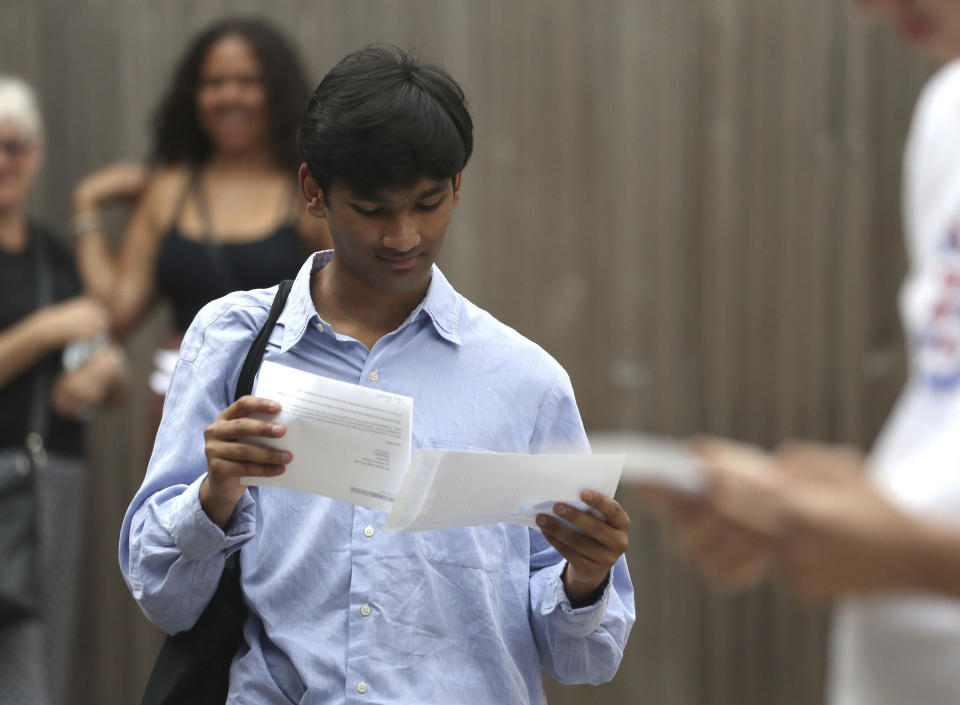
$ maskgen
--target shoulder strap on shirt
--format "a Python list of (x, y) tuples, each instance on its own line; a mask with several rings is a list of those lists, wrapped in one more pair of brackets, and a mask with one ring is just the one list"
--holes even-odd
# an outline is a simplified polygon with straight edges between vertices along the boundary
[(261, 364), (270, 335), (285, 305), (293, 284), (292, 280), (283, 280), (279, 285), (267, 319), (250, 348), (242, 366), (235, 390), (234, 400), (252, 393), (254, 379)]

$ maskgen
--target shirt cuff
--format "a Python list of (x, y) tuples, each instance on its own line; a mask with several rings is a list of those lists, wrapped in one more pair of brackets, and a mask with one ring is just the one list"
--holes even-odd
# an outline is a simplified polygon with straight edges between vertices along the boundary
[(207, 560), (220, 552), (230, 553), (232, 549), (246, 542), (253, 536), (255, 523), (253, 507), (254, 502), (248, 491), (244, 492), (225, 530), (212, 522), (203, 509), (199, 497), (199, 488), (207, 476), (204, 474), (199, 477), (175, 500), (175, 504), (172, 508), (170, 532), (174, 542), (186, 558), (197, 561)]
[(552, 619), (556, 621), (562, 631), (573, 636), (586, 637), (598, 629), (602, 623), (609, 603), (613, 580), (614, 565), (607, 577), (602, 594), (593, 604), (577, 608), (573, 607), (565, 591), (562, 576), (568, 562), (564, 561), (546, 569), (550, 571), (541, 607), (541, 614), (545, 616), (553, 614)]

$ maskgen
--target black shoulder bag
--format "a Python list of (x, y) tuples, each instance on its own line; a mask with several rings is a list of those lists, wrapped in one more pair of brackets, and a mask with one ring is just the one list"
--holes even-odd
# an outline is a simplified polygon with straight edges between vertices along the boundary
[[(236, 551), (227, 560), (217, 589), (198, 621), (190, 630), (167, 637), (159, 654), (140, 705), (224, 705), (228, 693), (230, 668), (233, 658), (243, 643), (242, 629), (247, 612), (241, 592), (239, 559)], [(262, 360), (270, 334), (285, 304), (292, 286), (292, 280), (284, 280), (279, 286), (267, 320), (249, 349), (235, 388), (235, 400), (252, 392), (253, 382)]]
[[(50, 370), (45, 360), (41, 360), (36, 371), (30, 401), (28, 433), (23, 451), (17, 454), (12, 463), (0, 467), (0, 625), (8, 624), (23, 618), (39, 614), (38, 549), (37, 505), (35, 474), (47, 464), (44, 443), (49, 423)], [(54, 299), (53, 276), (42, 234), (38, 233), (32, 240), (35, 258), (36, 308), (40, 310), (52, 304)]]

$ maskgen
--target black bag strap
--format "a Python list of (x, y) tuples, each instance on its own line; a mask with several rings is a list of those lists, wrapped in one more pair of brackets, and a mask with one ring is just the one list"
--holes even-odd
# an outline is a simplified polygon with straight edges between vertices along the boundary
[[(49, 427), (49, 398), (51, 383), (49, 366), (46, 360), (41, 360), (37, 367), (31, 394), (27, 434), (25, 442), (31, 460), (35, 466), (46, 465), (46, 455), (44, 443)], [(34, 255), (35, 285), (35, 300), (36, 310), (40, 310), (54, 304), (54, 289), (52, 268), (48, 255), (44, 232), (35, 231), (31, 239)]]
[[(267, 319), (259, 331), (249, 349), (241, 369), (235, 389), (234, 401), (246, 395), (252, 394), (254, 379), (261, 365), (269, 338), (284, 307), (293, 285), (293, 280), (284, 280), (279, 285)], [(240, 569), (237, 551), (228, 557), (225, 566), (224, 575), (230, 582), (230, 592), (236, 594), (239, 602)], [(226, 587), (222, 578), (220, 588)]]
[(241, 369), (236, 386), (234, 400), (252, 393), (254, 378), (261, 365), (262, 361), (270, 335), (285, 305), (293, 284), (292, 280), (285, 280), (280, 283), (267, 319), (250, 348)]
[[(242, 628), (247, 612), (243, 599), (240, 580), (239, 551), (228, 556), (216, 591), (194, 627), (187, 631), (166, 638), (146, 687), (141, 705), (222, 705), (226, 701), (229, 685), (229, 671), (234, 655), (243, 644)], [(261, 364), (270, 335), (285, 305), (293, 284), (292, 280), (285, 280), (279, 285), (267, 319), (251, 345), (243, 364), (236, 386), (235, 399), (251, 393), (255, 376)]]

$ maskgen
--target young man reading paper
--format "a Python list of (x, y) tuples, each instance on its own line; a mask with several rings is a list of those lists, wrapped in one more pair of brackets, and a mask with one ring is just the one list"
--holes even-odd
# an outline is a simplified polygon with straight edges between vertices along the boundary
[[(589, 491), (581, 498), (605, 518), (557, 504), (554, 511), (578, 530), (546, 515), (537, 518), (543, 533), (510, 523), (397, 535), (378, 530), (386, 514), (329, 498), (279, 488), (243, 486), (240, 477), (280, 475), (291, 455), (243, 439), (282, 437), (286, 429), (270, 419), (280, 405), (267, 399), (246, 396), (230, 404), (242, 361), (273, 300), (274, 290), (235, 293), (204, 307), (185, 336), (145, 481), (125, 516), (120, 545), (121, 568), (133, 594), (149, 618), (170, 634), (190, 628), (209, 603), (229, 554), (239, 551), (244, 599), (249, 608), (242, 646), (231, 665), (228, 703), (321, 703), (368, 700), (380, 703), (544, 703), (541, 666), (562, 682), (604, 682), (615, 675), (634, 616), (633, 591), (624, 558), (630, 519), (614, 499)], [(547, 353), (458, 295), (433, 263), (460, 195), (461, 173), (472, 151), (472, 124), (461, 89), (441, 68), (422, 65), (391, 49), (369, 48), (348, 56), (326, 75), (308, 105), (300, 129), (300, 180), (309, 213), (328, 222), (336, 250), (316, 253), (302, 267), (267, 347), (264, 359), (325, 377), (414, 397), (413, 447), (531, 453), (560, 444), (588, 449), (568, 376)]]

